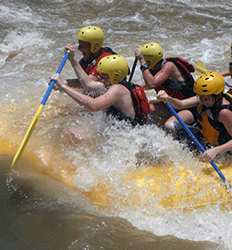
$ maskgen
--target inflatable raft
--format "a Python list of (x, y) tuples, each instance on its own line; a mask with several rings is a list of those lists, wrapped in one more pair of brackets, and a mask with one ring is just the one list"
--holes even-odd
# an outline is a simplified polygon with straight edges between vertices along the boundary
[[(43, 174), (48, 175), (62, 182), (67, 186), (74, 188), (79, 192), (93, 205), (101, 209), (111, 209), (115, 207), (124, 207), (137, 208), (146, 207), (159, 209), (181, 209), (186, 211), (199, 208), (218, 205), (224, 208), (230, 208), (231, 200), (231, 193), (225, 188), (217, 174), (210, 164), (204, 164), (199, 162), (197, 169), (192, 169), (187, 166), (187, 163), (177, 167), (173, 162), (167, 162), (150, 166), (145, 166), (131, 169), (120, 175), (118, 179), (120, 188), (115, 188), (115, 184), (111, 182), (110, 178), (106, 178), (86, 190), (80, 187), (77, 182), (76, 177), (81, 166), (76, 166), (64, 156), (63, 151), (57, 146), (57, 142), (48, 142), (47, 147), (44, 143), (42, 148), (38, 138), (31, 140), (29, 145), (24, 152), (16, 166), (17, 169), (24, 164), (28, 165)], [(22, 132), (18, 135), (17, 126), (13, 127), (8, 114), (7, 117), (7, 112), (3, 112), (0, 118), (1, 123), (0, 134), (0, 155), (8, 156), (12, 159), (22, 138)], [(219, 166), (229, 182), (232, 181), (232, 165), (229, 163), (224, 163)], [(152, 209), (147, 210), (152, 212)]]
[[(204, 164), (198, 172), (191, 170), (185, 166), (176, 166), (170, 162), (164, 165), (158, 165), (141, 167), (127, 172), (124, 176), (121, 176), (120, 182), (124, 191), (120, 193), (109, 181), (105, 180), (88, 190), (82, 190), (75, 181), (75, 177), (78, 172), (78, 166), (74, 166), (71, 162), (67, 162), (67, 159), (63, 158), (61, 152), (50, 151), (45, 148), (43, 154), (43, 160), (38, 155), (38, 151), (30, 145), (30, 149), (25, 151), (21, 159), (17, 164), (16, 168), (25, 163), (41, 173), (48, 175), (62, 182), (69, 187), (76, 189), (86, 197), (91, 203), (100, 208), (105, 209), (110, 209), (115, 206), (132, 207), (136, 208), (140, 207), (153, 206), (157, 208), (189, 210), (208, 206), (219, 205), (226, 209), (230, 206), (231, 196), (230, 192), (222, 185), (220, 180), (215, 172), (209, 164)], [(7, 155), (12, 158), (16, 150), (16, 145), (5, 138), (0, 137), (0, 155)], [(232, 166), (225, 164), (221, 166), (221, 169), (230, 182), (232, 179)]]

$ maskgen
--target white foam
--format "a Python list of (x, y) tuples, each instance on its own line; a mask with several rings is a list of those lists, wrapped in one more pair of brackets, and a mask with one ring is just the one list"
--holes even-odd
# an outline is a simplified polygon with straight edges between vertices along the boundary
[[(153, 125), (149, 126), (139, 127), (133, 129), (125, 123), (120, 123), (114, 120), (104, 122), (103, 118), (101, 114), (96, 114), (89, 119), (95, 120), (90, 126), (91, 133), (87, 139), (94, 142), (96, 138), (91, 139), (91, 134), (96, 137), (97, 133), (100, 137), (97, 147), (92, 148), (86, 145), (78, 145), (78, 149), (69, 150), (68, 155), (72, 158), (75, 165), (84, 167), (94, 174), (96, 178), (89, 178), (86, 185), (85, 190), (92, 186), (97, 185), (97, 183), (102, 181), (102, 177), (104, 176), (111, 180), (111, 182), (117, 184), (118, 179), (128, 171), (137, 167), (137, 164), (142, 164), (143, 160), (149, 164), (148, 159), (141, 159), (141, 155), (146, 155), (150, 160), (150, 164), (156, 163), (162, 157), (173, 161), (176, 166), (185, 161), (189, 158), (189, 163), (188, 167), (192, 168), (195, 163), (192, 160), (191, 154), (184, 153), (182, 147), (178, 142), (174, 142), (171, 137), (165, 136), (165, 132)], [(82, 130), (76, 124), (78, 132)], [(77, 181), (81, 178), (78, 172)], [(81, 184), (83, 188), (84, 183), (82, 179)], [(71, 124), (71, 120), (66, 122)], [(101, 121), (97, 122), (98, 121), (100, 116)], [(80, 121), (80, 125), (84, 122)], [(93, 183), (90, 184), (91, 180)]]
[[(103, 122), (97, 122), (98, 119), (103, 118), (100, 114), (95, 114), (89, 118), (95, 121), (90, 127), (100, 133), (103, 139), (98, 145), (96, 151), (89, 148), (87, 146), (83, 147), (78, 145), (78, 149), (68, 153), (69, 157), (73, 158), (76, 165), (81, 166), (76, 175), (76, 185), (83, 190), (88, 191), (93, 187), (100, 183), (104, 182), (104, 179), (109, 181), (114, 188), (114, 192), (119, 194), (126, 199), (130, 196), (130, 192), (133, 191), (133, 185), (128, 184), (126, 187), (122, 182), (121, 177), (126, 175), (128, 171), (136, 168), (136, 163), (138, 159), (136, 155), (142, 151), (149, 155), (152, 155), (154, 159), (159, 159), (164, 156), (173, 161), (177, 168), (184, 162), (186, 167), (194, 171), (201, 171), (197, 168), (198, 162), (192, 158), (190, 153), (184, 151), (178, 142), (173, 141), (171, 137), (167, 137), (162, 130), (153, 125), (140, 128), (131, 129), (124, 124), (113, 121)], [(223, 212), (217, 207), (204, 209), (186, 213), (180, 211), (170, 210), (165, 210), (161, 211), (154, 205), (157, 203), (155, 195), (146, 203), (146, 207), (140, 206), (137, 210), (123, 207), (116, 207), (120, 205), (115, 204), (114, 215), (123, 217), (127, 219), (137, 227), (144, 230), (148, 230), (158, 235), (174, 235), (181, 238), (199, 241), (206, 240), (216, 242), (222, 245), (224, 244), (231, 249), (232, 243), (230, 235), (230, 229), (232, 222), (232, 212)]]
[(21, 23), (23, 22), (37, 24), (44, 21), (43, 20), (43, 19), (35, 13), (33, 12), (29, 6), (22, 8), (14, 6), (10, 6), (10, 7), (2, 5), (0, 7), (0, 20), (1, 22), (9, 24), (9, 23), (14, 24)]
[(42, 48), (47, 48), (50, 43), (52, 43), (52, 41), (48, 39), (43, 38), (43, 35), (40, 33), (35, 31), (33, 32), (22, 32), (10, 31), (6, 36), (3, 41), (4, 42), (0, 44), (0, 50), (3, 52), (8, 52), (22, 49), (35, 46)]
[[(221, 36), (216, 36), (213, 38), (205, 38), (205, 37), (201, 40), (195, 43), (189, 44), (189, 46), (184, 45), (184, 41), (179, 41), (175, 43), (172, 44), (168, 49), (168, 50), (167, 54), (176, 55), (180, 55), (188, 58), (193, 62), (199, 60), (200, 60), (214, 67), (218, 67), (219, 63), (220, 65), (222, 61), (227, 61), (229, 56), (228, 55), (228, 49), (230, 46), (231, 38), (230, 34), (224, 34)], [(227, 67), (227, 65), (225, 66), (222, 65), (222, 67)], [(184, 51), (183, 52), (183, 47), (185, 47)]]
[[(168, 3), (163, 0), (148, 0), (144, 1), (132, 0), (125, 2), (113, 0), (77, 1), (66, 2), (62, 0), (53, 1), (65, 7), (47, 11), (49, 4), (41, 4), (39, 10), (32, 7), (37, 6), (30, 2), (30, 7), (22, 4), (22, 1), (6, 1), (0, 7), (0, 21), (4, 26), (0, 48), (1, 55), (0, 59), (1, 71), (1, 103), (16, 100), (16, 104), (25, 101), (24, 97), (35, 93), (34, 100), (30, 100), (24, 115), (25, 122), (32, 116), (31, 107), (37, 102), (37, 98), (40, 92), (32, 89), (42, 90), (48, 77), (39, 66), (41, 62), (47, 61), (44, 67), (50, 67), (51, 61), (56, 66), (54, 54), (61, 53), (60, 49), (70, 38), (72, 33), (74, 39), (77, 26), (100, 24), (106, 32), (106, 42), (118, 52), (130, 56), (130, 66), (133, 62), (135, 46), (151, 40), (159, 41), (169, 55), (182, 55), (194, 61), (201, 59), (211, 67), (227, 67), (227, 62), (230, 58), (231, 31), (228, 33), (232, 20), (226, 11), (232, 9), (228, 1), (205, 1), (203, 9), (200, 5), (203, 1), (180, 0)], [(65, 152), (79, 168), (75, 180), (78, 187), (87, 191), (100, 182), (105, 178), (111, 182), (116, 192), (120, 192), (126, 196), (130, 194), (130, 186), (122, 187), (120, 177), (136, 167), (138, 156), (141, 152), (150, 157), (151, 161), (155, 162), (163, 157), (173, 160), (177, 168), (182, 161), (188, 162), (187, 167), (198, 170), (197, 163), (188, 152), (184, 151), (179, 143), (175, 142), (156, 127), (152, 126), (131, 130), (126, 126), (113, 121), (106, 121), (102, 112), (91, 115), (81, 111), (76, 103), (71, 103), (67, 114), (62, 113), (46, 124), (47, 128), (53, 128), (54, 124), (60, 128), (72, 126), (79, 128), (84, 128), (88, 135), (85, 142), (71, 149), (67, 148)], [(162, 235), (172, 234), (185, 239), (221, 241), (225, 242), (227, 247), (232, 248), (231, 235), (232, 217), (231, 212), (221, 212), (218, 208), (199, 210), (186, 214), (179, 212), (164, 211), (161, 216), (159, 211), (154, 211), (155, 197), (150, 200), (150, 208), (142, 207), (137, 210), (119, 208), (115, 215), (124, 217), (140, 228)], [(46, 107), (46, 113), (50, 106), (54, 112), (63, 99), (59, 98), (52, 99)], [(133, 80), (139, 83), (143, 83), (139, 66), (137, 66)], [(11, 51), (20, 52), (15, 58), (4, 66), (6, 58)], [(104, 6), (104, 15), (97, 13), (93, 6), (97, 8)], [(70, 79), (72, 75), (68, 64), (64, 71)], [(24, 65), (33, 64), (32, 70), (24, 71)], [(75, 109), (81, 114), (81, 118), (74, 113), (68, 114)], [(48, 131), (41, 129), (45, 136), (52, 136)], [(179, 7), (184, 10), (179, 17), (179, 11)], [(126, 5), (136, 9), (122, 8)], [(146, 215), (153, 210), (153, 216)], [(93, 7), (88, 9), (88, 3)], [(198, 16), (203, 23), (199, 23)], [(96, 144), (96, 137), (100, 138)], [(49, 48), (54, 43), (53, 49)], [(71, 10), (72, 4), (76, 4)], [(43, 87), (39, 82), (43, 82)]]
[(91, 188), (95, 186), (97, 173), (93, 173), (84, 167), (80, 167), (78, 170), (78, 172), (75, 179), (75, 183), (77, 184), (78, 188), (83, 189), (81, 190), (87, 191), (91, 189)]
[(228, 211), (223, 212), (217, 206), (212, 208), (207, 208), (203, 210), (196, 210), (192, 212), (185, 213), (177, 212), (173, 211), (173, 212), (166, 210), (161, 216), (157, 211), (157, 215), (147, 216), (143, 212), (139, 211), (125, 211), (120, 213), (120, 216), (125, 218), (129, 220), (134, 225), (143, 230), (148, 230), (158, 235), (174, 235), (177, 237), (184, 239), (188, 239), (198, 241), (210, 241), (215, 242), (220, 244), (220, 249), (232, 249), (231, 229), (232, 223), (232, 212)]

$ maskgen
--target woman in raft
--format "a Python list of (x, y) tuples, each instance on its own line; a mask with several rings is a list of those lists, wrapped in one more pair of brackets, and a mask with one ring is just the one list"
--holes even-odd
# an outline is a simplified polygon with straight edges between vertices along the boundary
[[(232, 97), (228, 93), (224, 93), (225, 84), (224, 77), (220, 74), (216, 72), (206, 72), (208, 73), (201, 74), (194, 84), (194, 91), (196, 96), (181, 100), (170, 96), (163, 90), (160, 91), (157, 96), (160, 101), (169, 102), (177, 109), (182, 110), (178, 113), (187, 124), (197, 123), (204, 141), (210, 145), (211, 147), (205, 151), (202, 157), (203, 160), (212, 160), (217, 156), (227, 152), (232, 151)], [(175, 131), (179, 128), (178, 123), (175, 117), (171, 117), (166, 121), (165, 126), (168, 130)]]

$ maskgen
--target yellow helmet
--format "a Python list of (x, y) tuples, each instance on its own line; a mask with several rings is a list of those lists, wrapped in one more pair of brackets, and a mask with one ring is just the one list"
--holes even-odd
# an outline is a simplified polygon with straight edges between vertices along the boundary
[(77, 34), (77, 38), (78, 40), (90, 43), (91, 47), (91, 51), (92, 53), (96, 53), (102, 47), (104, 39), (104, 34), (103, 30), (99, 27), (95, 26), (88, 26), (81, 28)]
[(127, 60), (122, 56), (120, 55), (112, 55), (104, 57), (99, 61), (99, 62), (97, 66), (97, 72), (101, 74), (105, 74), (109, 77), (112, 84), (118, 83), (125, 79), (129, 72), (129, 68)]
[(201, 74), (194, 84), (194, 91), (197, 95), (201, 96), (212, 95), (217, 95), (221, 93), (223, 93), (225, 85), (224, 77), (220, 74), (216, 72), (208, 72)]
[(143, 55), (145, 60), (149, 67), (150, 68), (154, 67), (163, 57), (164, 52), (162, 48), (159, 43), (154, 42), (150, 42), (152, 43), (147, 43), (142, 46), (141, 45), (141, 49), (142, 55)]

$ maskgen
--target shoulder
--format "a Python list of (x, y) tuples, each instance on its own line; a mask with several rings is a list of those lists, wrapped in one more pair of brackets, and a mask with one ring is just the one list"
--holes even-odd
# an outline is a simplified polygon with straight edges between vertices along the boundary
[(162, 65), (162, 68), (165, 68), (163, 67), (168, 68), (174, 68), (175, 66), (175, 64), (171, 61), (166, 60)]
[(168, 72), (172, 72), (176, 67), (174, 63), (170, 61), (167, 61), (163, 64), (162, 65), (161, 70), (164, 71)]
[(201, 104), (200, 101), (199, 96), (193, 96), (188, 98), (192, 103), (193, 104), (196, 106), (200, 104)]
[(108, 91), (120, 94), (124, 94), (129, 92), (129, 91), (126, 87), (121, 84), (113, 84), (115, 85), (111, 85), (109, 89), (108, 90)]
[(126, 87), (121, 84), (117, 83), (119, 84), (114, 84), (109, 87), (109, 89), (111, 89), (115, 91), (126, 89)]
[(232, 124), (232, 111), (226, 108), (221, 110), (220, 111), (218, 117), (219, 121), (223, 123), (226, 122), (228, 122)]

